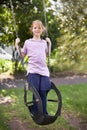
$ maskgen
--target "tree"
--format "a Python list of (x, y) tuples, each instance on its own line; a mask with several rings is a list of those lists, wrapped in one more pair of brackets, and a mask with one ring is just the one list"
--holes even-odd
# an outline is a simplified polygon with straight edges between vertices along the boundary
[(67, 66), (69, 69), (73, 68), (73, 66), (84, 64), (84, 65), (86, 64), (87, 56), (87, 30), (87, 1), (83, 0), (77, 0), (79, 1), (72, 0), (74, 1), (68, 0), (61, 0), (63, 8), (62, 9), (60, 14), (55, 16), (57, 20), (59, 18), (60, 25), (59, 30), (60, 28), (60, 37), (58, 37), (58, 48), (56, 52), (55, 56), (57, 55), (58, 58), (56, 60), (58, 65), (59, 62), (60, 66), (64, 66), (64, 69), (67, 69)]
[[(55, 50), (55, 55), (57, 56), (57, 60), (55, 60), (62, 63), (67, 62), (76, 63), (82, 61), (83, 58), (84, 62), (86, 60), (85, 56), (87, 51), (86, 47), (87, 43), (86, 44), (87, 38), (86, 39), (87, 35), (87, 8), (86, 10), (87, 4), (87, 0), (77, 0), (79, 1), (71, 0), (49, 0), (45, 0), (46, 6), (46, 15), (48, 28), (48, 32), (49, 36), (51, 39), (53, 44), (52, 45), (54, 52)], [(22, 43), (21, 44), (22, 47), (24, 41), (28, 38), (32, 36), (31, 35), (29, 32), (29, 28), (31, 24), (32, 21), (36, 19), (40, 19), (45, 24), (44, 12), (43, 3), (41, 0), (19, 0), (14, 1), (12, 0), (13, 5), (14, 9), (15, 16), (16, 22), (16, 27), (18, 31), (18, 34), (21, 39)], [(11, 44), (12, 43), (14, 44), (15, 35), (14, 26), (14, 20), (12, 19), (11, 6), (9, 2), (9, 0), (5, 1), (4, 0), (0, 6), (0, 8), (1, 14), (0, 12), (1, 24), (1, 35), (0, 40), (5, 43)]]
[[(29, 28), (31, 24), (32, 21), (36, 19), (40, 19), (45, 25), (44, 11), (43, 2), (40, 0), (36, 1), (38, 0), (30, 0), (32, 1), (26, 0), (19, 0), (21, 1), (17, 0), (16, 1), (10, 0), (12, 1), (14, 13), (16, 21), (16, 28), (18, 32), (19, 37), (21, 38), (22, 43), (22, 45), (25, 40), (26, 39), (32, 36), (31, 35), (29, 32)], [(8, 0), (7, 1), (3, 1), (3, 4), (1, 5), (0, 6), (1, 7), (3, 12), (1, 14), (2, 21), (1, 25), (4, 25), (0, 27), (2, 28), (2, 30), (3, 36), (1, 36), (1, 41), (3, 41), (5, 43), (11, 43), (13, 42), (14, 44), (14, 40), (16, 36), (15, 37), (14, 22), (12, 11), (11, 4)], [(57, 34), (56, 35), (52, 35), (53, 32), (55, 34), (55, 31), (57, 31), (56, 26), (56, 24), (53, 19), (54, 19), (53, 11), (51, 7), (50, 9), (51, 4), (50, 1), (46, 0), (45, 2), (46, 2), (47, 15), (46, 15), (48, 27), (49, 32), (48, 30), (48, 32), (50, 37), (51, 37), (53, 42), (54, 41), (56, 41), (52, 39), (56, 39), (55, 37)], [(7, 33), (5, 33), (6, 29), (7, 27)], [(4, 39), (3, 37), (4, 37), (8, 39), (6, 40)], [(53, 43), (57, 44), (55, 42)], [(9, 20), (6, 20), (7, 19)]]

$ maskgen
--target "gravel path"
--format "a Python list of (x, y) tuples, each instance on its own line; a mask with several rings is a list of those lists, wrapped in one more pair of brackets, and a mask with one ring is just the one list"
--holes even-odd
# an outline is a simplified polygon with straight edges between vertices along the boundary
[[(21, 77), (17, 76), (15, 79), (12, 75), (2, 74), (0, 76), (0, 89), (4, 88), (19, 87), (24, 87), (24, 86), (26, 82), (26, 80), (23, 76)], [(52, 77), (51, 80), (52, 81), (53, 81), (55, 85), (67, 85), (68, 83), (68, 85), (72, 84), (76, 84), (87, 83), (87, 75), (77, 76), (79, 75), (75, 75), (73, 76), (59, 77), (60, 76), (56, 77)]]
[(76, 75), (72, 76), (68, 76), (64, 77), (58, 77), (52, 78), (52, 81), (57, 85), (66, 85), (69, 84), (67, 85), (72, 84), (76, 84), (87, 83), (87, 75), (80, 76)]

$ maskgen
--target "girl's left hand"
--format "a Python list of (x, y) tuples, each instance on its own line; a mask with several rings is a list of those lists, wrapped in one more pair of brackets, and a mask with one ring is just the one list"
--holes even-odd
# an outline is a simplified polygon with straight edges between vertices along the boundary
[(46, 37), (46, 42), (50, 44), (51, 42), (50, 38)]

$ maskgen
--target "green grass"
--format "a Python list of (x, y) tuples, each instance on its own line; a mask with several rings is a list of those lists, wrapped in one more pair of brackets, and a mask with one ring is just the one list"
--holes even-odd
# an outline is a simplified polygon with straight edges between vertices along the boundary
[(87, 84), (79, 84), (77, 85), (71, 85), (65, 86), (61, 86), (60, 89), (62, 95), (63, 101), (63, 105), (64, 109), (66, 109), (68, 111), (72, 111), (76, 112), (78, 116), (79, 116), (79, 115), (84, 117), (87, 118)]
[[(69, 124), (68, 124), (67, 120), (63, 117), (63, 114), (59, 117), (58, 118), (55, 122), (56, 123), (46, 126), (42, 126), (42, 127), (37, 125), (33, 122), (31, 118), (28, 110), (24, 104), (23, 96), (24, 92), (23, 93), (23, 88), (11, 88), (13, 89), (0, 90), (0, 96), (2, 96), (7, 97), (7, 96), (11, 97), (12, 100), (13, 98), (13, 102), (9, 104), (10, 103), (5, 104), (1, 104), (0, 107), (0, 130), (10, 130), (9, 125), (8, 125), (10, 120), (15, 117), (19, 119), (23, 120), (29, 123), (29, 127), (40, 130), (77, 130)], [(80, 116), (81, 117), (85, 119), (87, 119), (87, 85), (85, 84), (81, 84), (79, 85), (75, 85), (59, 86), (59, 90), (61, 91), (62, 97), (62, 103), (63, 101), (62, 110), (63, 112), (68, 113), (75, 114), (76, 117)], [(55, 106), (52, 104), (49, 105), (49, 110), (54, 110)], [(53, 92), (51, 96), (54, 97), (55, 95)], [(54, 112), (52, 111), (51, 111), (52, 113)]]

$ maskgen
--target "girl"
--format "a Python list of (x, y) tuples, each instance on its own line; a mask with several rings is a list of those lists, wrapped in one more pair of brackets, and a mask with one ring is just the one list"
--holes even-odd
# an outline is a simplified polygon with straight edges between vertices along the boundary
[[(46, 105), (47, 105), (46, 98), (46, 93), (51, 87), (51, 83), (49, 77), (49, 72), (46, 62), (46, 56), (50, 54), (51, 50), (51, 42), (49, 38), (46, 38), (46, 40), (41, 39), (41, 35), (45, 32), (45, 28), (40, 20), (35, 20), (34, 22), (33, 20), (30, 30), (33, 36), (33, 37), (25, 41), (24, 45), (22, 50), (21, 51), (18, 45), (20, 41), (20, 39), (18, 38), (16, 39), (15, 44), (16, 47), (19, 53), (22, 58), (26, 55), (29, 57), (27, 73), (28, 81), (30, 83), (36, 88), (39, 93), (40, 96), (42, 100), (43, 108), (43, 114), (47, 114)], [(38, 111), (37, 106), (35, 103), (33, 109), (33, 114), (38, 114)], [(47, 44), (49, 45), (49, 50), (47, 45)]]

